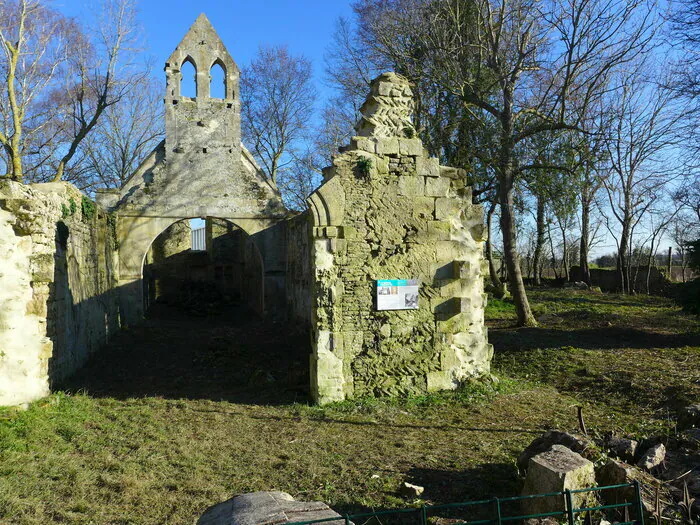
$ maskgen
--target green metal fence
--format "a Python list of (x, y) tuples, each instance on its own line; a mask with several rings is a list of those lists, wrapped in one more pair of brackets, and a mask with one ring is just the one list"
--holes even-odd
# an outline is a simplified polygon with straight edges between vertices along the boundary
[[(285, 525), (310, 525), (344, 521), (345, 525), (353, 523), (359, 525), (372, 518), (401, 518), (401, 522), (410, 522), (428, 525), (428, 518), (443, 512), (453, 512), (464, 508), (463, 514), (468, 515), (477, 507), (487, 508), (488, 518), (467, 519), (460, 517), (458, 522), (451, 522), (452, 525), (502, 525), (534, 518), (552, 517), (566, 520), (569, 525), (575, 525), (578, 515), (580, 522), (582, 515), (609, 510), (623, 513), (627, 520), (615, 524), (618, 525), (644, 525), (643, 511), (640, 486), (638, 481), (631, 483), (541, 494), (437, 505), (426, 505), (419, 507), (376, 511), (308, 521), (294, 522)], [(575, 508), (573, 502), (573, 495), (599, 492), (610, 490), (622, 491), (632, 489), (634, 495), (630, 501), (589, 507)], [(511, 515), (503, 511), (506, 504), (519, 504), (526, 500), (557, 497), (562, 502), (561, 510), (536, 514), (521, 514)], [(637, 518), (629, 521), (632, 514)]]

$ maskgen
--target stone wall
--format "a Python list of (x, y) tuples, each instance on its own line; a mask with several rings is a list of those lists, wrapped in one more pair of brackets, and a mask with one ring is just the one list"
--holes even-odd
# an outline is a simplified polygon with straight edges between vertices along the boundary
[(287, 221), (287, 257), (286, 280), (286, 294), (288, 309), (288, 320), (295, 322), (300, 322), (306, 327), (310, 327), (312, 314), (311, 297), (311, 249), (310, 245), (311, 231), (310, 213), (307, 211)]
[[(361, 110), (363, 117), (356, 129), (358, 134), (324, 172), (325, 183), (309, 198), (313, 213), (313, 315), (314, 346), (311, 363), (313, 397), (320, 403), (368, 395), (398, 395), (454, 388), (467, 378), (488, 373), (493, 350), (487, 341), (483, 315), (486, 300), (482, 278), (484, 228), (482, 208), (471, 203), (471, 189), (466, 187), (464, 171), (440, 166), (437, 159), (428, 157), (411, 124), (412, 96), (408, 81), (394, 74), (383, 74), (372, 83), (371, 93)], [(418, 310), (378, 311), (376, 305), (376, 281), (382, 279), (416, 279), (421, 282)]]
[(81, 193), (69, 183), (55, 183), (26, 186), (13, 182), (0, 182), (0, 249), (5, 258), (0, 269), (0, 406), (26, 403), (48, 394), (50, 387), (72, 374), (119, 328), (115, 247), (115, 223), (107, 215), (88, 201), (84, 205)]

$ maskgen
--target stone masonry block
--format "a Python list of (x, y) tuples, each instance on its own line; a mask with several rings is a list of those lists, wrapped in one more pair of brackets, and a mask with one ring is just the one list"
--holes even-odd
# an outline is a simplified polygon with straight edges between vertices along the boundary
[(399, 142), (400, 154), (408, 156), (422, 156), (423, 152), (423, 148), (422, 141), (416, 137), (412, 139), (400, 139)]
[(449, 390), (454, 389), (458, 386), (452, 375), (449, 371), (438, 371), (434, 372), (429, 372), (426, 374), (427, 388), (428, 392), (433, 392), (441, 390)]
[(439, 261), (453, 261), (458, 258), (462, 248), (462, 244), (457, 241), (453, 241), (438, 241), (436, 244), (436, 256)]
[(350, 143), (351, 149), (354, 149), (368, 152), (373, 154), (376, 153), (376, 144), (374, 140), (370, 138), (366, 137), (359, 137), (357, 136), (352, 138)]
[[(529, 460), (526, 479), (523, 490), (523, 495), (559, 492), (567, 489), (572, 490), (591, 487), (596, 485), (593, 463), (584, 458), (580, 455), (561, 445), (553, 445), (549, 450), (533, 457)], [(522, 506), (524, 514), (530, 514), (554, 512), (565, 508), (562, 495), (557, 497), (535, 498), (522, 501)], [(591, 494), (573, 494), (573, 505), (577, 508), (586, 507), (586, 499), (590, 498)]]
[(428, 235), (435, 240), (450, 240), (450, 232), (451, 226), (448, 222), (442, 221), (429, 221), (427, 228)]
[(460, 199), (452, 198), (437, 198), (435, 201), (435, 218), (439, 220), (453, 218), (457, 218), (462, 208), (463, 203)]
[(449, 193), (450, 187), (450, 179), (443, 177), (428, 177), (426, 181), (426, 185), (425, 192), (426, 196), (437, 197), (447, 197)]
[(425, 191), (425, 179), (420, 176), (401, 176), (398, 181), (398, 191), (399, 195), (414, 197), (419, 196), (423, 196)]
[(382, 137), (376, 139), (376, 151), (378, 155), (399, 155), (399, 139), (391, 137), (391, 138)]
[(411, 201), (413, 217), (424, 219), (433, 220), (435, 213), (435, 203), (436, 199), (431, 197), (416, 197)]
[(440, 177), (440, 169), (439, 160), (435, 158), (429, 157), (424, 157), (420, 156), (416, 158), (416, 170), (418, 174), (428, 177)]

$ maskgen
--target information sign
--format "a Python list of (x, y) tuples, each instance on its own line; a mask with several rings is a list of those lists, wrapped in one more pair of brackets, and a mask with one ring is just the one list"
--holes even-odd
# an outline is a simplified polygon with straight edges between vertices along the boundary
[(419, 287), (419, 281), (414, 279), (410, 280), (377, 280), (377, 310), (403, 310), (418, 309)]

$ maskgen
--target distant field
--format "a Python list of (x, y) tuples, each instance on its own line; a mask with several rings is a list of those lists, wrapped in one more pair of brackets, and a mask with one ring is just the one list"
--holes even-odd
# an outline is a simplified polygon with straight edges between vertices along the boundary
[[(410, 505), (396, 494), (403, 480), (425, 486), (425, 501), (440, 503), (519, 492), (515, 457), (544, 428), (576, 429), (576, 406), (582, 404), (589, 432), (623, 431), (643, 435), (672, 431), (674, 410), (700, 396), (700, 319), (686, 315), (666, 299), (642, 296), (632, 297), (543, 289), (530, 294), (540, 329), (513, 329), (514, 305), (492, 300), (487, 310), (490, 338), (497, 350), (493, 370), (501, 381), (477, 383), (457, 392), (395, 400), (359, 400), (320, 408), (309, 406), (301, 392), (260, 383), (230, 387), (241, 365), (267, 367), (269, 351), (288, 355), (291, 368), (299, 338), (280, 337), (281, 327), (260, 323), (254, 330), (230, 327), (230, 318), (153, 320), (116, 338), (103, 360), (92, 365), (91, 379), (75, 380), (82, 393), (56, 393), (21, 412), (0, 411), (0, 524), (190, 524), (209, 506), (241, 492), (276, 489), (287, 491), (299, 499), (324, 500), (342, 512)], [(278, 380), (282, 370), (272, 369)]]

